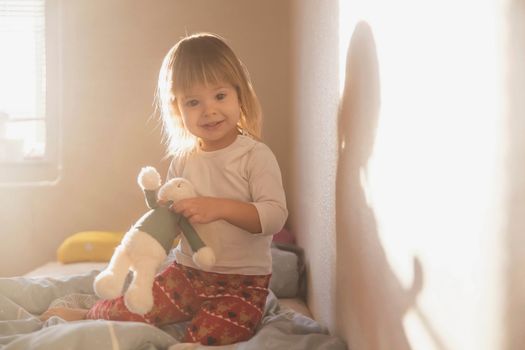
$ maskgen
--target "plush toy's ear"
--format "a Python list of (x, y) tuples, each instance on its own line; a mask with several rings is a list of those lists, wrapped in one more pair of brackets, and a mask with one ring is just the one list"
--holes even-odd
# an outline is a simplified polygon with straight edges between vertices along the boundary
[(161, 184), (161, 178), (157, 170), (153, 167), (149, 166), (141, 169), (138, 178), (138, 183), (140, 187), (144, 190), (155, 190), (159, 188)]

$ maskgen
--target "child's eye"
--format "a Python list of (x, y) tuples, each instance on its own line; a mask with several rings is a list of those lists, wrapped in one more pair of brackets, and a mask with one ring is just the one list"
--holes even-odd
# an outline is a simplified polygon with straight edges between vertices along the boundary
[(189, 107), (194, 107), (198, 105), (199, 101), (194, 99), (190, 100), (189, 100), (184, 104)]
[(224, 93), (218, 93), (216, 96), (217, 99), (220, 100), (224, 100), (226, 98), (226, 94)]

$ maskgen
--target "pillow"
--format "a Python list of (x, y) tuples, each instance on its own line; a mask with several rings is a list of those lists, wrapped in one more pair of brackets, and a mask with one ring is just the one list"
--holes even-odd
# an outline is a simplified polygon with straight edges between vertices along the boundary
[(110, 260), (114, 250), (121, 240), (124, 234), (123, 232), (91, 231), (85, 231), (74, 234), (63, 241), (57, 251), (57, 257), (58, 261), (63, 263), (86, 262), (106, 262)]
[(278, 298), (288, 298), (301, 297), (301, 286), (303, 278), (302, 263), (300, 256), (291, 249), (280, 249), (274, 245), (271, 249), (272, 259), (272, 274), (269, 287)]
[(272, 241), (276, 243), (290, 244), (291, 245), (295, 244), (295, 238), (293, 234), (288, 230), (284, 227), (282, 230), (277, 233), (273, 235)]
[[(113, 253), (115, 248), (119, 245), (125, 233), (123, 232), (99, 231), (83, 231), (75, 234), (64, 240), (57, 250), (57, 261), (64, 263), (87, 262), (109, 262)], [(180, 239), (180, 235), (174, 239), (173, 248), (177, 245)]]

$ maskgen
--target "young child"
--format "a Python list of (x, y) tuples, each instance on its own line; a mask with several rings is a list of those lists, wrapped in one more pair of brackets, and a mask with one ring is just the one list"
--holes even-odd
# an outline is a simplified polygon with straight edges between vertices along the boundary
[(216, 252), (216, 264), (211, 271), (199, 270), (192, 260), (192, 252), (186, 240), (182, 240), (175, 250), (176, 260), (157, 276), (153, 287), (154, 308), (145, 315), (134, 314), (126, 309), (122, 297), (97, 302), (90, 310), (74, 309), (49, 309), (41, 318), (57, 315), (70, 320), (83, 318), (140, 321), (158, 325), (191, 320), (184, 341), (209, 345), (224, 345), (246, 340), (252, 336), (263, 315), (271, 271), (271, 236), (282, 228), (287, 217), (287, 211), (279, 166), (271, 150), (260, 141), (261, 109), (246, 69), (225, 41), (216, 35), (201, 33), (184, 38), (169, 51), (163, 62), (158, 85), (158, 98), (164, 125), (168, 133), (169, 147), (173, 158), (167, 177), (182, 176), (194, 184), (198, 197), (179, 201), (172, 209), (188, 218), (192, 224), (206, 224), (212, 227), (201, 233), (202, 240)]

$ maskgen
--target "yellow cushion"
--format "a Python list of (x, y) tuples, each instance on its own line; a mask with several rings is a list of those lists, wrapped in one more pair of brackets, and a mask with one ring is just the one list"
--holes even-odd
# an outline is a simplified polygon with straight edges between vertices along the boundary
[(57, 250), (57, 260), (63, 263), (69, 263), (86, 261), (93, 262), (105, 262), (109, 261), (116, 247), (120, 242), (125, 232), (90, 231), (76, 233), (64, 240)]
[[(75, 234), (64, 240), (57, 250), (57, 258), (59, 262), (65, 263), (84, 262), (82, 261), (93, 262), (109, 262), (113, 254), (114, 250), (119, 244), (125, 233), (121, 232), (95, 231), (83, 231)], [(172, 247), (176, 247), (180, 239), (180, 234), (174, 241)]]

